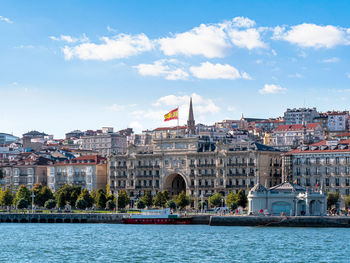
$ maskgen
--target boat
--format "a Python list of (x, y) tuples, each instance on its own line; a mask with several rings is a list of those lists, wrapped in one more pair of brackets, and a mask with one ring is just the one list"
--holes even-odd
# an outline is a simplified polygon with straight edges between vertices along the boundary
[(133, 214), (127, 215), (123, 217), (122, 222), (125, 224), (190, 224), (191, 220), (191, 218), (187, 217), (181, 217), (177, 214), (172, 214), (169, 208), (166, 209), (154, 210), (141, 210), (141, 214)]

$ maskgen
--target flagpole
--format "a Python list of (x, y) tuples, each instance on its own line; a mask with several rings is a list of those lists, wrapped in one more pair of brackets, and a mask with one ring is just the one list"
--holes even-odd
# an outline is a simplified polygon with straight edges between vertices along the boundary
[(177, 108), (177, 136), (175, 137), (178, 137), (179, 123), (179, 105)]

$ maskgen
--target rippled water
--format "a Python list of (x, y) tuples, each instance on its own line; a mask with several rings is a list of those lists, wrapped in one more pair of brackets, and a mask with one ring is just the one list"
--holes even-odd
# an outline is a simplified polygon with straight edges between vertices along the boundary
[(217, 227), (190, 225), (179, 226), (163, 225), (120, 225), (98, 224), (11, 224), (1, 223), (0, 228), (1, 237), (0, 254), (0, 262), (350, 262), (350, 229), (322, 228), (274, 228), (252, 227)]

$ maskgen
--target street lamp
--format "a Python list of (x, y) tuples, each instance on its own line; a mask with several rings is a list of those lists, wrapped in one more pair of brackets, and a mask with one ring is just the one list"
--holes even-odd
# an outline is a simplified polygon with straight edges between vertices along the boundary
[(118, 206), (118, 199), (119, 195), (117, 190), (116, 197), (116, 212), (117, 214)]
[(31, 197), (32, 197), (32, 213), (33, 215), (34, 203), (34, 199), (35, 195), (33, 190)]

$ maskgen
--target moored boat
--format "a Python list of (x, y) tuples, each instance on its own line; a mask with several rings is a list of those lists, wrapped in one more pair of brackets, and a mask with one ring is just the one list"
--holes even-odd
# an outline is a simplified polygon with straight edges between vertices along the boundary
[(124, 224), (190, 224), (191, 219), (187, 217), (181, 217), (177, 214), (173, 214), (171, 213), (169, 207), (168, 209), (154, 210), (141, 210), (141, 214), (133, 214), (126, 216), (124, 216), (122, 220)]

